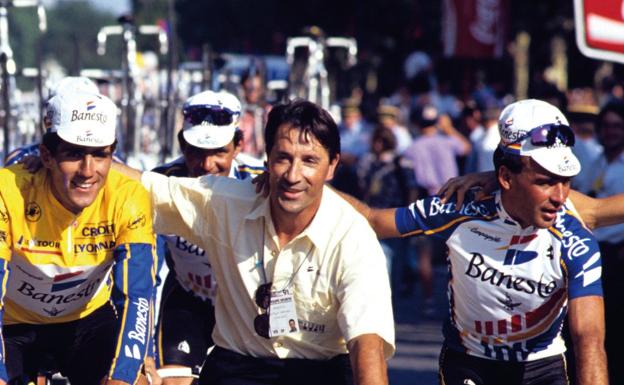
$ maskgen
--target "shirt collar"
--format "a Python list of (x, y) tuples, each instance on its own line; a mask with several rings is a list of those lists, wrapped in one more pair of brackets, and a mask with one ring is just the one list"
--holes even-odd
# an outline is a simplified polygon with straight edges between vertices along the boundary
[(238, 179), (239, 175), (240, 175), (239, 170), (239, 165), (236, 159), (233, 159), (232, 161), (230, 170), (229, 175), (230, 178), (234, 178)]
[[(318, 210), (311, 222), (295, 239), (306, 237), (313, 243), (316, 248), (322, 249), (329, 239), (330, 233), (327, 228), (327, 224), (333, 221), (332, 216), (331, 201), (335, 200), (338, 196), (325, 185), (323, 191), (323, 196)], [(270, 200), (268, 197), (261, 200), (259, 204), (248, 213), (245, 218), (249, 220), (255, 220), (264, 217), (268, 225), (273, 223), (270, 213)]]

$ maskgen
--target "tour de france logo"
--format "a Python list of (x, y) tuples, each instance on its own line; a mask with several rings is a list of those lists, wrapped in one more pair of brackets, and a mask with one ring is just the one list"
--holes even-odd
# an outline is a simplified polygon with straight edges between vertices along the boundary
[(36, 222), (41, 218), (42, 212), (41, 208), (37, 203), (33, 201), (34, 202), (29, 202), (26, 207), (25, 212), (26, 219), (31, 222)]

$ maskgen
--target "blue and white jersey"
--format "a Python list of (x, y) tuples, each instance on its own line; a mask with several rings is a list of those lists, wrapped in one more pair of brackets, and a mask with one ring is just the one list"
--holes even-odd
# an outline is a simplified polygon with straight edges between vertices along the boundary
[(445, 240), (448, 247), (450, 313), (443, 330), (446, 344), (451, 349), (482, 358), (507, 361), (530, 361), (563, 353), (565, 345), (560, 333), (566, 314), (568, 300), (583, 296), (602, 296), (601, 277), (601, 257), (595, 237), (585, 228), (569, 199), (558, 213), (555, 224), (551, 228), (522, 227), (505, 212), (498, 192), (493, 196), (478, 202), (469, 198), (457, 212), (453, 201), (442, 205), (438, 196), (417, 201), (408, 207), (398, 209), (395, 218), (397, 227), (403, 235), (420, 234), (436, 236)]
[[(198, 246), (177, 235), (158, 235), (164, 239), (166, 247), (165, 256), (169, 267), (174, 273), (179, 284), (187, 291), (204, 300), (210, 299), (214, 303), (216, 292), (216, 282), (206, 252)], [(254, 178), (265, 170), (264, 163), (259, 160), (240, 153), (233, 161), (230, 171), (229, 177), (236, 179)], [(155, 168), (154, 171), (170, 176), (186, 177), (190, 174), (182, 156), (162, 166)]]

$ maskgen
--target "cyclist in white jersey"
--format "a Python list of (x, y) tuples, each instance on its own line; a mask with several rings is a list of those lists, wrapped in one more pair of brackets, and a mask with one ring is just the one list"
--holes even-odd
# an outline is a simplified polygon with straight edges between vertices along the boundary
[(440, 382), (447, 385), (464, 384), (487, 385), (494, 384), (551, 385), (568, 384), (563, 354), (566, 348), (560, 333), (563, 321), (567, 315), (575, 350), (578, 385), (608, 384), (604, 338), (604, 311), (601, 282), (601, 259), (596, 240), (580, 218), (568, 197), (571, 177), (580, 172), (580, 164), (569, 148), (575, 143), (565, 116), (556, 107), (538, 100), (523, 100), (510, 105), (502, 111), (499, 121), (501, 141), (494, 157), (499, 192), (479, 202), (468, 196), (458, 208), (453, 200), (445, 204), (436, 196), (420, 200), (407, 207), (381, 210), (370, 209), (358, 201), (348, 198), (367, 218), (380, 237), (404, 236), (422, 234), (442, 237), (448, 246), (450, 313), (444, 327), (445, 342), (440, 358)]
[[(164, 385), (175, 385), (190, 384), (199, 373), (209, 347), (213, 345), (211, 334), (215, 322), (213, 305), (216, 293), (216, 282), (204, 250), (179, 236), (173, 234), (160, 236), (166, 246), (165, 256), (170, 269), (163, 290), (159, 324), (156, 336), (159, 372), (163, 378)], [(169, 176), (196, 177), (208, 174), (226, 176), (237, 179), (253, 178), (264, 170), (263, 162), (241, 153), (243, 134), (238, 128), (241, 106), (237, 98), (229, 93), (206, 91), (188, 98), (183, 108), (184, 126), (177, 136), (183, 156), (153, 170)]]

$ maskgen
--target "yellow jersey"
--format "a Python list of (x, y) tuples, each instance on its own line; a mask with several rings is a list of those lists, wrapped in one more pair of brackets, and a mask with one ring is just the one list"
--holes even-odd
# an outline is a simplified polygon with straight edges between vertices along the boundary
[[(111, 378), (133, 383), (145, 355), (153, 326), (151, 301), (155, 277), (155, 254), (150, 201), (146, 191), (139, 183), (111, 169), (104, 184), (93, 203), (77, 215), (64, 208), (52, 194), (49, 174), (45, 168), (31, 174), (20, 165), (0, 169), (0, 311), (4, 312), (2, 324), (46, 324), (72, 321), (85, 317), (109, 301), (117, 307), (120, 325), (115, 358), (110, 373)], [(115, 286), (115, 295), (111, 295)]]

